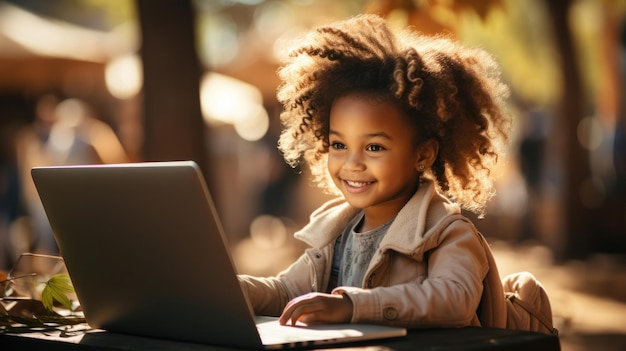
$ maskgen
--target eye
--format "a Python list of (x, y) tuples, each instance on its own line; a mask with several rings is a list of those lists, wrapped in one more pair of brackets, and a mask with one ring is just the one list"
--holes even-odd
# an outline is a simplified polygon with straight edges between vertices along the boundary
[(336, 150), (342, 150), (346, 149), (346, 145), (342, 143), (338, 142), (332, 142), (330, 147)]
[(377, 144), (372, 144), (367, 146), (366, 150), (369, 151), (376, 152), (383, 151), (386, 149), (382, 146)]

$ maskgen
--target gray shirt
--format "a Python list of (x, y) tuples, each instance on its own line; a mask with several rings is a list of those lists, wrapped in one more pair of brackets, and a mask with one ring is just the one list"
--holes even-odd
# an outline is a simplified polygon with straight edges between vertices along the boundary
[(338, 253), (335, 257), (339, 256), (341, 261), (338, 280), (338, 286), (345, 286), (362, 287), (365, 273), (374, 254), (378, 248), (381, 241), (393, 221), (393, 219), (382, 225), (369, 231), (359, 233), (357, 229), (363, 220), (364, 214), (362, 210), (348, 223), (341, 237), (341, 242)]

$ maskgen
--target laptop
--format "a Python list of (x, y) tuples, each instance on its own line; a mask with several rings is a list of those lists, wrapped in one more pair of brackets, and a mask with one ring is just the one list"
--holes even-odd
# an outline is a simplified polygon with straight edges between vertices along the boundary
[(35, 167), (31, 173), (88, 324), (93, 328), (119, 333), (249, 349), (270, 349), (339, 343), (404, 336), (407, 329), (387, 326), (354, 324), (305, 326), (280, 326), (276, 318), (256, 316), (239, 284), (228, 243), (201, 171), (194, 161), (174, 161), (99, 165)]

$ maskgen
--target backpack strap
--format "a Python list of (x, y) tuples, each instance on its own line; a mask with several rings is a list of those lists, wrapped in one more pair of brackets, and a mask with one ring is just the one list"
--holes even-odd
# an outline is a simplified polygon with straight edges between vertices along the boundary
[(516, 292), (505, 292), (505, 298), (512, 302), (510, 303), (516, 304), (526, 310), (530, 315), (534, 317), (546, 327), (553, 334), (558, 336), (558, 329), (553, 327), (552, 323), (548, 319), (545, 315), (536, 310), (534, 307), (522, 300)]

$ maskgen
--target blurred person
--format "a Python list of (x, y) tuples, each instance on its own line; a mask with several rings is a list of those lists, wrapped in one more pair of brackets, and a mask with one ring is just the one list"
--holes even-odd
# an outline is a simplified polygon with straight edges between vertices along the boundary
[(530, 240), (536, 240), (540, 238), (540, 220), (542, 213), (540, 208), (545, 157), (546, 146), (547, 142), (547, 117), (544, 111), (536, 108), (528, 111), (524, 120), (524, 133), (519, 146), (519, 157), (520, 169), (526, 184), (528, 200), (527, 208), (523, 216), (523, 228), (517, 240), (519, 242)]
[(374, 15), (362, 15), (315, 29), (299, 40), (285, 65), (279, 71), (282, 82), (277, 95), (284, 107), (281, 119), (284, 128), (279, 140), (279, 147), (286, 161), (295, 167), (303, 160), (309, 166), (315, 184), (339, 196), (314, 211), (307, 225), (294, 235), (310, 246), (301, 257), (278, 275), (271, 277), (239, 276), (241, 286), (250, 300), (256, 314), (278, 316), (281, 324), (309, 323), (376, 323), (410, 327), (505, 326), (507, 317), (503, 289), (494, 259), (473, 223), (460, 212), (464, 209), (483, 215), (486, 204), (494, 194), (492, 171), (509, 139), (511, 117), (503, 108), (509, 89), (500, 82), (499, 68), (491, 56), (482, 50), (467, 48), (445, 37), (424, 37), (408, 31), (393, 33), (383, 19)]
[(260, 214), (263, 215), (267, 214), (278, 217), (293, 218), (297, 216), (294, 210), (292, 197), (297, 185), (299, 179), (298, 172), (294, 172), (282, 159), (280, 155), (275, 152), (275, 140), (280, 136), (280, 129), (271, 125), (266, 135), (260, 141), (264, 152), (267, 156), (264, 160), (266, 164), (270, 164), (267, 168), (266, 184), (261, 190), (259, 202), (260, 204)]
[(63, 164), (110, 163), (122, 163), (127, 161), (127, 157), (123, 147), (112, 128), (107, 124), (95, 117), (93, 108), (83, 101), (78, 99), (70, 98), (59, 103), (55, 111), (56, 120), (50, 131), (49, 145), (56, 153), (57, 161)]
[(10, 237), (11, 250), (16, 257), (23, 252), (40, 251), (44, 253), (55, 254), (57, 249), (53, 239), (53, 234), (42, 207), (30, 175), (30, 169), (37, 165), (47, 165), (55, 163), (52, 154), (47, 146), (51, 129), (56, 122), (55, 111), (60, 99), (55, 94), (49, 93), (41, 96), (35, 103), (34, 119), (32, 123), (21, 128), (17, 133), (15, 140), (15, 149), (19, 183), (20, 201), (25, 213), (11, 222)]
[(120, 163), (127, 161), (126, 154), (119, 140), (110, 126), (95, 117), (92, 108), (84, 101), (72, 98), (61, 100), (53, 94), (45, 94), (37, 101), (35, 109), (35, 119), (32, 124), (21, 130), (18, 134), (16, 142), (16, 151), (21, 187), (21, 196), (29, 219), (14, 222), (13, 246), (22, 251), (26, 250), (46, 254), (59, 254), (48, 221), (30, 174), (31, 167), (57, 165)]
[(14, 141), (15, 127), (12, 125), (0, 127), (0, 271), (8, 271), (18, 257), (16, 252), (12, 249), (12, 245), (10, 241), (10, 229), (11, 223), (17, 219), (21, 212), (19, 196), (19, 179), (17, 167), (15, 159)]

